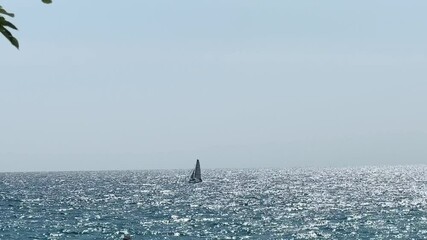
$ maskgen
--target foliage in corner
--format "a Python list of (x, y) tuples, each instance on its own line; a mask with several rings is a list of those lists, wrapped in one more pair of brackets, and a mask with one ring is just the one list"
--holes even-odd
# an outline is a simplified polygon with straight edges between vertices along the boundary
[[(18, 30), (16, 26), (7, 20), (7, 16), (13, 18), (15, 14), (7, 12), (0, 4), (0, 33), (14, 46), (18, 49), (19, 49), (19, 43), (17, 39), (15, 38), (11, 32), (11, 30)], [(52, 1), (50, 0), (42, 0), (43, 3), (48, 4), (52, 3)]]

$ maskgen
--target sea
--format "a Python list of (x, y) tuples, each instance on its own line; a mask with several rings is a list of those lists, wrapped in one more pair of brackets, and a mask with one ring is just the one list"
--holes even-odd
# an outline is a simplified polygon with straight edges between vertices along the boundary
[(203, 183), (191, 184), (187, 182), (191, 170), (102, 171), (96, 172), (54, 172), (0, 173), (0, 239), (124, 239), (126, 235), (132, 239), (427, 239), (427, 165), (411, 166), (334, 168), (254, 169), (202, 169)]

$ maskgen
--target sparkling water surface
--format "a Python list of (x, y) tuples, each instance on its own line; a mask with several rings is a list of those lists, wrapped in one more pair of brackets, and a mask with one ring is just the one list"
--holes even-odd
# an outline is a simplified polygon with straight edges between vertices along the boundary
[(427, 239), (427, 166), (405, 166), (401, 167), (379, 167), (324, 169), (238, 170), (202, 170), (203, 183), (189, 185), (186, 181), (190, 170), (75, 172), (19, 173), (0, 173), (0, 239), (122, 239), (124, 234), (130, 234), (133, 239), (409, 239)]

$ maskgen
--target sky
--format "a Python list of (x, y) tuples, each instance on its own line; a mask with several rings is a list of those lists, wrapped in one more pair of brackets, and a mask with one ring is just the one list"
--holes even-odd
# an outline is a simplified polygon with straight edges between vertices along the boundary
[(21, 45), (18, 51), (4, 39), (0, 37), (0, 171), (140, 170), (145, 169), (185, 169), (193, 167), (197, 157), (203, 168), (276, 168), (427, 164), (427, 14), (427, 0), (397, 1), (391, 0), (359, 1), (215, 0), (104, 1), (96, 0), (55, 1), (49, 6), (37, 0), (3, 0), (3, 7), (16, 15), (11, 21), (20, 28), (15, 34)]

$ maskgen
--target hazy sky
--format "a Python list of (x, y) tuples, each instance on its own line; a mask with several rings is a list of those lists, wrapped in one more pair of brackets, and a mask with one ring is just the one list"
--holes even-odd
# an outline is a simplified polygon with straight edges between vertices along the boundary
[(150, 1), (136, 0), (120, 1), (90, 0), (56, 1), (51, 5), (44, 5), (38, 0), (6, 0), (0, 2), (7, 10), (16, 14), (13, 22), (21, 29), (16, 34), (21, 44), (21, 50), (14, 49), (4, 38), (0, 38), (0, 171), (77, 170), (171, 168), (192, 168), (196, 158), (201, 159), (202, 168), (225, 168), (333, 166), (400, 164), (427, 164), (427, 1), (296, 1), (274, 0), (264, 1), (238, 0)]

